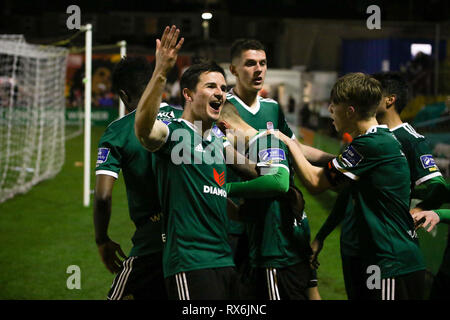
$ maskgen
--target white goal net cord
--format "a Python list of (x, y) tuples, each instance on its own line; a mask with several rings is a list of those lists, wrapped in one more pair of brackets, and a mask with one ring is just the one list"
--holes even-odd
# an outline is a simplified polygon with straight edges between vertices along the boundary
[(27, 44), (21, 35), (0, 35), (0, 203), (20, 193), (25, 193), (40, 181), (54, 177), (60, 170), (64, 162), (65, 154), (65, 79), (68, 50), (63, 48)]

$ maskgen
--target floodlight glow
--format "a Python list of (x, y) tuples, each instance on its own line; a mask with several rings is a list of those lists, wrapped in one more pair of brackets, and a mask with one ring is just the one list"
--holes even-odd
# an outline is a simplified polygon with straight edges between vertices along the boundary
[(421, 52), (427, 55), (431, 55), (432, 53), (432, 46), (431, 44), (427, 44), (413, 43), (415, 44), (411, 44), (411, 56), (414, 57), (420, 52)]
[(210, 20), (212, 17), (213, 16), (212, 13), (208, 12), (206, 12), (202, 13), (202, 16), (201, 16), (203, 20)]

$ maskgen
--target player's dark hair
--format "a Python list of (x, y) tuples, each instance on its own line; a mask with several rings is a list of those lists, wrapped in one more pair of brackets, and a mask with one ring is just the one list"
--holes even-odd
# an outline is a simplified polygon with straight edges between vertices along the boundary
[(406, 80), (402, 74), (397, 72), (386, 72), (384, 73), (377, 73), (372, 75), (372, 77), (379, 81), (381, 85), (383, 94), (385, 96), (391, 95), (395, 95), (396, 98), (395, 103), (395, 109), (399, 115), (405, 107), (407, 103), (408, 89), (408, 84)]
[(121, 60), (115, 67), (112, 74), (112, 92), (117, 93), (122, 90), (133, 100), (139, 100), (152, 75), (153, 69), (150, 63), (143, 57), (126, 57), (121, 59)]
[(230, 49), (230, 55), (231, 61), (235, 58), (240, 56), (241, 55), (243, 51), (250, 50), (260, 50), (265, 51), (265, 47), (264, 46), (260, 41), (253, 39), (239, 39), (235, 41), (234, 41)]
[(332, 88), (331, 95), (331, 102), (334, 104), (342, 104), (346, 106), (353, 106), (362, 119), (366, 119), (375, 116), (376, 110), (382, 98), (382, 90), (379, 81), (364, 73), (349, 73), (339, 78)]
[(184, 104), (183, 89), (186, 88), (194, 92), (199, 81), (200, 75), (207, 72), (217, 72), (222, 74), (226, 78), (223, 68), (219, 66), (216, 62), (212, 61), (205, 61), (203, 62), (191, 65), (186, 71), (182, 74), (180, 82), (180, 89), (181, 97), (183, 101), (183, 106)]

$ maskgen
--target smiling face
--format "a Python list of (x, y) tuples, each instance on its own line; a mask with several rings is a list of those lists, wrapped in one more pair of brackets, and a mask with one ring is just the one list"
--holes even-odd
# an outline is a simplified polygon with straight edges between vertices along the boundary
[(224, 76), (219, 72), (204, 72), (199, 77), (199, 79), (194, 92), (185, 88), (187, 96), (186, 99), (189, 103), (191, 112), (193, 116), (193, 120), (198, 120), (210, 122), (215, 121), (219, 118), (221, 110), (226, 100), (226, 82)]
[(242, 87), (244, 90), (249, 91), (257, 92), (263, 88), (265, 78), (267, 69), (267, 62), (266, 55), (265, 51), (261, 50), (254, 50), (250, 49), (242, 52), (240, 56), (234, 59), (231, 66), (231, 71), (236, 77), (236, 81), (238, 86)]

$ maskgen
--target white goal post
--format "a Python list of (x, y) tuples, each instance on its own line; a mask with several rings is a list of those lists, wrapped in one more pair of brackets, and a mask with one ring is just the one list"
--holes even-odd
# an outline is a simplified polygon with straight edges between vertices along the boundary
[(65, 154), (65, 99), (64, 95), (68, 50), (64, 48), (28, 44), (22, 35), (0, 35), (0, 203), (18, 194), (27, 192), (34, 185), (43, 180), (54, 177), (61, 169), (64, 162)]

